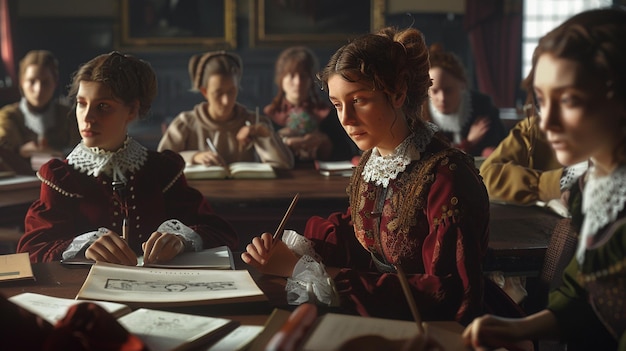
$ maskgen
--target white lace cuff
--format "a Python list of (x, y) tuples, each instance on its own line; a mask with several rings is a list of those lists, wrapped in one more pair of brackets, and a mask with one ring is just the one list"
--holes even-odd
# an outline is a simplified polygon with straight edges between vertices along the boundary
[(175, 234), (183, 238), (185, 246), (185, 252), (194, 251), (201, 251), (203, 248), (203, 241), (199, 234), (181, 222), (175, 219), (171, 219), (164, 222), (158, 227), (157, 231), (163, 233), (168, 233)]
[(101, 227), (97, 231), (93, 231), (82, 234), (74, 238), (66, 250), (63, 252), (62, 257), (65, 260), (71, 259), (76, 257), (79, 253), (83, 252), (94, 242), (109, 231), (109, 229)]
[(321, 259), (314, 249), (314, 245), (312, 241), (292, 230), (285, 230), (283, 233), (282, 240), (286, 245), (290, 249), (299, 256), (303, 256), (307, 255), (311, 257), (317, 261), (321, 261)]
[(333, 279), (329, 277), (325, 270), (324, 265), (316, 261), (311, 256), (305, 255), (300, 258), (294, 269), (292, 277), (287, 280), (286, 288), (288, 304), (299, 305), (303, 303), (308, 302), (329, 306), (337, 306), (339, 300), (337, 291), (335, 287)]

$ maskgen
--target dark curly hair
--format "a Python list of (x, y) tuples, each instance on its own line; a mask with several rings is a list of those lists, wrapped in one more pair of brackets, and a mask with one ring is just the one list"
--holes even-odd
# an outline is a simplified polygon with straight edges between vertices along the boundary
[(155, 73), (149, 63), (130, 55), (125, 55), (115, 51), (110, 53), (99, 55), (81, 66), (73, 76), (72, 82), (69, 88), (69, 97), (76, 103), (76, 97), (80, 82), (85, 81), (102, 83), (109, 88), (113, 96), (123, 101), (127, 104), (131, 104), (135, 101), (139, 101), (139, 116), (144, 116), (149, 112), (152, 102), (157, 94), (157, 82)]

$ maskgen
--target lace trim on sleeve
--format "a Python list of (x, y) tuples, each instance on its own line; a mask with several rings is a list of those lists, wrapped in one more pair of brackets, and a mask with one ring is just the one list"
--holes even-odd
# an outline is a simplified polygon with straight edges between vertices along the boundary
[(318, 255), (314, 249), (314, 244), (312, 241), (292, 230), (285, 230), (283, 233), (282, 240), (287, 246), (290, 249), (294, 252), (299, 256), (307, 255), (311, 257), (317, 261), (321, 261), (321, 257)]
[(324, 265), (316, 261), (311, 256), (303, 255), (294, 268), (293, 276), (287, 280), (286, 288), (288, 304), (297, 305), (307, 302), (329, 306), (338, 306), (339, 302), (338, 294), (332, 278), (328, 276), (325, 270)]
[(83, 252), (94, 242), (109, 231), (107, 228), (100, 227), (97, 231), (93, 231), (82, 234), (74, 238), (66, 250), (63, 252), (62, 257), (65, 260), (75, 258), (79, 253)]
[(175, 234), (183, 238), (185, 245), (185, 251), (201, 251), (203, 248), (203, 241), (199, 234), (181, 222), (175, 219), (171, 219), (164, 222), (158, 227), (157, 231), (163, 233), (168, 233)]

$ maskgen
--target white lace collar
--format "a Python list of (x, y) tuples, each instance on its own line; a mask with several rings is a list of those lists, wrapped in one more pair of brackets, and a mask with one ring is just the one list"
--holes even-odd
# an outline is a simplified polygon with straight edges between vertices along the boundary
[(600, 177), (595, 175), (591, 167), (583, 190), (582, 207), (582, 211), (584, 218), (581, 230), (579, 245), (577, 251), (577, 258), (580, 264), (583, 263), (585, 250), (590, 248), (593, 238), (597, 235), (599, 230), (617, 219), (618, 214), (623, 210), (626, 203), (626, 166), (621, 166), (608, 175)]
[(468, 122), (472, 113), (470, 92), (467, 89), (463, 91), (459, 108), (457, 112), (449, 114), (442, 113), (437, 110), (430, 101), (428, 105), (432, 120), (443, 131), (453, 133), (454, 137), (453, 143), (459, 143), (463, 140), (460, 134), (462, 129)]
[(19, 104), (19, 108), (24, 116), (24, 122), (27, 127), (34, 132), (39, 136), (43, 136), (47, 130), (51, 128), (56, 121), (54, 117), (55, 109), (55, 104), (54, 99), (49, 102), (47, 109), (41, 112), (36, 112), (31, 110), (28, 106), (27, 99), (22, 97)]
[(411, 162), (420, 158), (420, 153), (424, 151), (431, 140), (433, 135), (439, 129), (433, 123), (425, 122), (426, 127), (421, 129), (410, 135), (401, 143), (395, 148), (393, 153), (385, 156), (381, 156), (377, 148), (374, 148), (361, 174), (366, 182), (374, 182), (378, 186), (382, 185), (385, 189), (389, 184), (390, 180), (396, 179), (398, 174), (406, 169)]
[(95, 147), (87, 147), (81, 141), (67, 157), (68, 163), (73, 166), (76, 170), (91, 176), (98, 177), (101, 173), (109, 176), (118, 181), (127, 182), (126, 174), (135, 172), (144, 164), (147, 159), (147, 149), (132, 138), (127, 137), (122, 147), (116, 151), (108, 151)]

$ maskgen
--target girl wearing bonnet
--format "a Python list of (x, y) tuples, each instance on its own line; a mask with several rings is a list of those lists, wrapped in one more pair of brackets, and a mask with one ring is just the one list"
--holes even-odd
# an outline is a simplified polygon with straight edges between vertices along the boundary
[(242, 62), (238, 55), (222, 51), (193, 55), (188, 65), (193, 91), (200, 92), (206, 100), (198, 104), (191, 110), (182, 112), (169, 124), (158, 146), (159, 151), (168, 149), (179, 153), (188, 164), (220, 165), (224, 166), (234, 162), (249, 162), (258, 161), (269, 164), (275, 168), (284, 169), (292, 168), (294, 163), (293, 155), (273, 130), (271, 122), (267, 117), (256, 114), (237, 102), (237, 98), (243, 71)]

